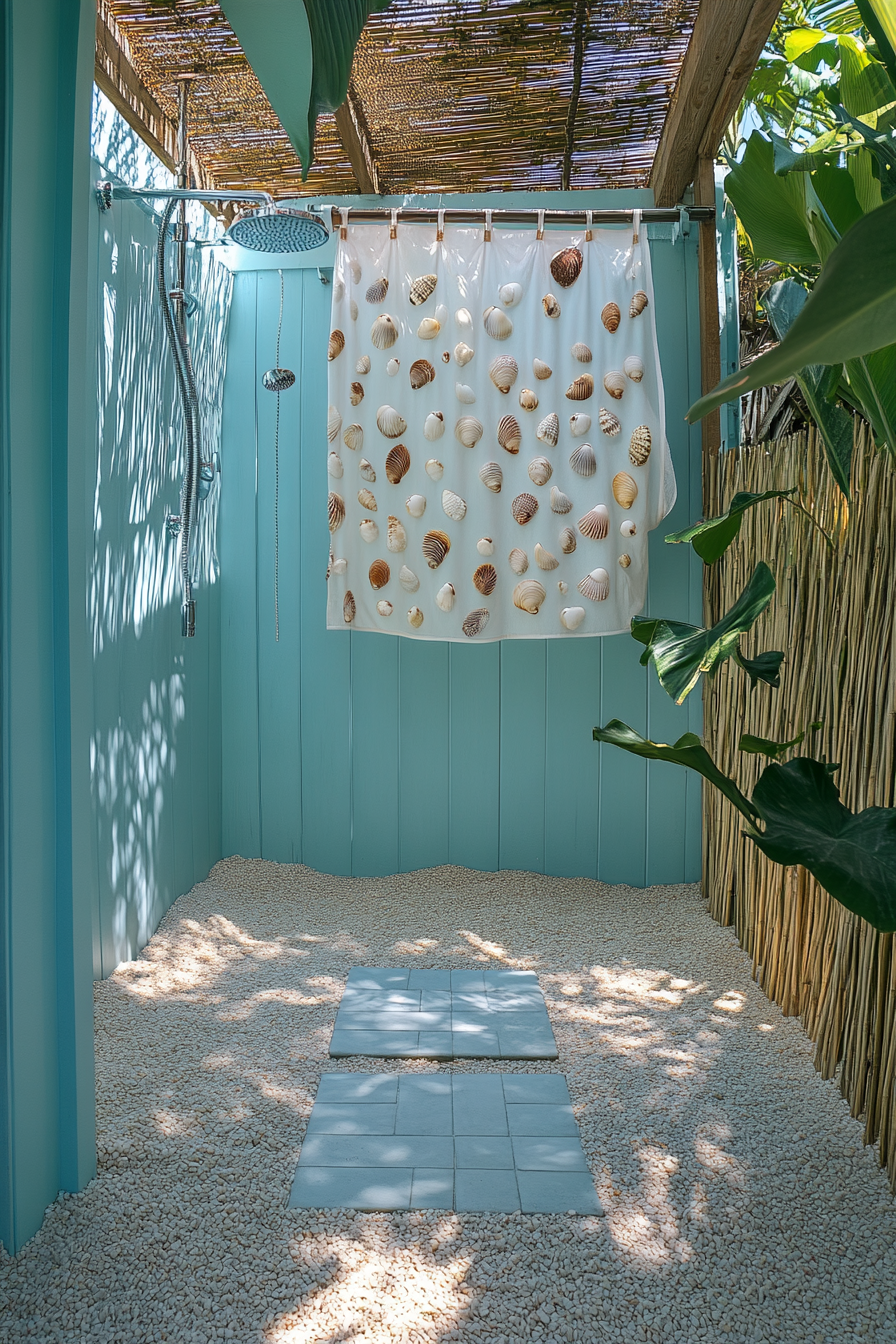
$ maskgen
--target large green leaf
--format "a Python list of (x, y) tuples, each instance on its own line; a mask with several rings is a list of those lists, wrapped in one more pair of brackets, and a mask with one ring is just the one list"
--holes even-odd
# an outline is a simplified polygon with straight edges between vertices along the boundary
[(810, 364), (839, 364), (894, 343), (896, 336), (896, 197), (854, 224), (828, 258), (804, 308), (781, 344), (722, 382), (690, 408), (685, 418), (692, 424), (723, 403), (751, 389), (781, 381)]
[(816, 731), (822, 727), (824, 721), (818, 720), (796, 735), (796, 737), (788, 741), (783, 741), (764, 738), (750, 734), (742, 734), (738, 746), (739, 751), (749, 754), (765, 755), (777, 760), (789, 750), (801, 744), (808, 733)]
[(698, 556), (708, 565), (719, 559), (739, 532), (744, 512), (759, 503), (772, 498), (786, 499), (796, 492), (795, 487), (787, 490), (772, 490), (761, 493), (739, 492), (734, 495), (727, 510), (719, 516), (699, 522), (665, 538), (666, 543), (691, 543)]
[(857, 0), (857, 7), (863, 23), (873, 39), (877, 49), (876, 54), (885, 66), (892, 82), (896, 85), (896, 17), (896, 12), (891, 0)]
[(668, 761), (695, 770), (721, 791), (747, 819), (752, 824), (757, 814), (755, 809), (733, 781), (718, 769), (697, 735), (688, 732), (671, 745), (656, 743), (643, 737), (622, 721), (613, 718), (604, 728), (594, 727), (593, 740), (617, 746), (641, 758)]
[(731, 168), (725, 182), (725, 190), (750, 238), (754, 255), (759, 258), (799, 265), (816, 264), (818, 257), (806, 224), (803, 183), (796, 177), (777, 178), (774, 168), (774, 149), (772, 143), (756, 130), (747, 141), (742, 160)]
[(883, 64), (869, 56), (863, 45), (852, 36), (842, 35), (838, 40), (840, 59), (840, 92), (842, 103), (851, 114), (858, 116), (872, 112), (896, 99), (896, 91)]
[[(633, 618), (631, 626), (632, 637), (646, 646), (640, 660), (643, 666), (653, 660), (661, 686), (680, 705), (703, 674), (712, 674), (720, 663), (734, 656), (751, 676), (778, 685), (778, 671), (784, 654), (776, 653), (748, 661), (739, 656), (739, 638), (751, 628), (757, 618), (768, 605), (775, 591), (775, 580), (766, 562), (759, 562), (737, 602), (716, 625), (709, 629), (659, 618)], [(769, 658), (776, 660), (773, 667)]]

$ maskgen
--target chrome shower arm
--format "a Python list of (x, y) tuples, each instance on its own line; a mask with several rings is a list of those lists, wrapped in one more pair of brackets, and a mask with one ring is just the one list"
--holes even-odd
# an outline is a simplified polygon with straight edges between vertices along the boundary
[(260, 203), (274, 208), (274, 198), (267, 192), (260, 190), (245, 191), (233, 190), (216, 190), (156, 187), (138, 188), (101, 180), (96, 186), (99, 203), (102, 210), (108, 210), (113, 200), (144, 199), (249, 202)]

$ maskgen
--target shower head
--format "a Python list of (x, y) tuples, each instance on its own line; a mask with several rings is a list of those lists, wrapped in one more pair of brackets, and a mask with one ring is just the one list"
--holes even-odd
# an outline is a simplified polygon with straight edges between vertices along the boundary
[(242, 215), (231, 224), (227, 231), (227, 237), (237, 244), (250, 250), (272, 253), (286, 253), (307, 251), (324, 244), (328, 238), (328, 229), (321, 218), (309, 212), (292, 208), (266, 205)]

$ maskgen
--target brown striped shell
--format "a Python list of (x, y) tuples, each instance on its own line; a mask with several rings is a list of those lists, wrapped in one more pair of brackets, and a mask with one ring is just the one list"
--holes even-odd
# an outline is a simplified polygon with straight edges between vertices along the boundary
[(490, 379), (502, 394), (507, 394), (518, 377), (518, 366), (516, 360), (507, 355), (501, 355), (492, 360), (488, 370)]
[(433, 293), (437, 284), (437, 276), (433, 274), (427, 274), (413, 281), (409, 289), (409, 300), (412, 305), (416, 306), (425, 302)]
[(640, 425), (632, 432), (629, 451), (629, 457), (632, 464), (636, 466), (644, 465), (650, 455), (652, 444), (651, 434), (648, 426)]
[(577, 247), (568, 247), (557, 252), (552, 258), (550, 264), (551, 273), (556, 282), (563, 288), (569, 288), (578, 278), (583, 268), (583, 254)]
[(337, 492), (330, 492), (328, 496), (328, 507), (329, 529), (331, 533), (335, 533), (341, 525), (345, 517), (345, 504), (343, 499)]
[(599, 421), (602, 432), (608, 436), (612, 437), (617, 435), (621, 429), (621, 423), (618, 417), (611, 411), (604, 407), (600, 407), (599, 412)]
[(574, 380), (567, 389), (566, 394), (567, 399), (581, 401), (590, 398), (593, 393), (594, 387), (594, 381), (592, 375), (588, 374), (583, 374)]
[(522, 433), (519, 423), (513, 415), (503, 416), (497, 427), (497, 439), (500, 446), (506, 451), (512, 455), (518, 454), (521, 445)]
[(644, 311), (648, 304), (648, 299), (645, 291), (639, 290), (633, 296), (631, 300), (629, 312), (632, 318), (636, 317)]
[(434, 570), (443, 562), (450, 549), (451, 544), (449, 536), (442, 530), (433, 530), (426, 533), (421, 544), (421, 549), (429, 567)]
[(490, 596), (496, 588), (498, 575), (495, 567), (490, 563), (486, 563), (477, 567), (473, 575), (473, 583), (477, 590), (484, 596)]
[(420, 359), (413, 362), (409, 371), (409, 380), (412, 389), (417, 390), (434, 380), (436, 372), (433, 365), (427, 359)]
[(371, 304), (379, 304), (385, 299), (389, 286), (389, 280), (385, 277), (381, 277), (368, 287), (366, 294), (366, 301)]
[(385, 462), (385, 470), (388, 481), (394, 485), (398, 485), (410, 468), (411, 464), (410, 455), (404, 443), (399, 443), (392, 448), (387, 455)]
[(511, 513), (516, 522), (522, 525), (527, 524), (535, 515), (539, 507), (537, 498), (530, 494), (525, 492), (518, 495), (513, 501), (511, 507)]
[(486, 608), (480, 608), (472, 611), (465, 617), (462, 623), (462, 631), (465, 636), (472, 638), (481, 633), (487, 624), (489, 619), (489, 610)]
[(560, 316), (561, 308), (559, 302), (553, 294), (549, 293), (543, 297), (542, 303), (545, 314), (549, 318), (555, 319)]
[(612, 488), (614, 497), (623, 509), (629, 509), (638, 495), (638, 487), (633, 477), (626, 472), (619, 472), (613, 477)]
[(479, 469), (479, 477), (482, 482), (488, 489), (494, 493), (500, 493), (503, 481), (503, 471), (499, 463), (492, 462), (487, 462)]
[(609, 528), (609, 513), (605, 505), (598, 504), (582, 517), (577, 524), (582, 535), (594, 540), (602, 540), (607, 536)]
[(608, 332), (612, 333), (616, 332), (619, 326), (621, 318), (621, 313), (618, 304), (612, 301), (605, 304), (601, 312), (601, 321)]
[(331, 332), (328, 345), (328, 360), (333, 361), (341, 354), (345, 346), (345, 338), (343, 333), (340, 329), (336, 329)]
[(389, 564), (384, 559), (377, 559), (370, 565), (368, 575), (371, 586), (374, 590), (378, 590), (386, 586), (390, 580), (391, 572)]
[(345, 624), (351, 624), (355, 618), (356, 612), (356, 604), (352, 591), (348, 590), (345, 595), (343, 601), (343, 613)]

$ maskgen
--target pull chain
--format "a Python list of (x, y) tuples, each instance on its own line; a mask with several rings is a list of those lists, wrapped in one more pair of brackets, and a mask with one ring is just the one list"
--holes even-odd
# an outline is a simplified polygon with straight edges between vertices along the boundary
[[(280, 419), (280, 393), (278, 389), (276, 401), (275, 442), (275, 488), (274, 511), (274, 596), (275, 618), (275, 641), (279, 643), (279, 441)], [(280, 366), (280, 348), (284, 303), (284, 279), (282, 268), (278, 272), (280, 279), (280, 299), (275, 362), (278, 370)]]

